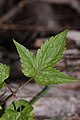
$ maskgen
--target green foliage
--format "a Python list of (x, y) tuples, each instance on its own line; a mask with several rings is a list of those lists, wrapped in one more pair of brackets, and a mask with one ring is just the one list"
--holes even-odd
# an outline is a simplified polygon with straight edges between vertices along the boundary
[[(52, 67), (54, 66), (59, 62), (63, 55), (64, 49), (65, 51), (66, 38), (67, 30), (66, 30), (53, 37), (52, 37), (44, 43), (41, 47), (37, 52), (36, 56), (33, 55), (30, 51), (20, 44), (14, 40), (14, 43), (16, 47), (19, 54), (20, 59), (21, 63), (22, 69), (23, 74), (28, 77), (31, 77), (28, 82), (33, 78), (34, 78), (37, 84), (44, 85), (59, 84), (71, 82), (75, 80), (76, 79), (72, 78), (65, 74), (59, 71)], [(33, 108), (27, 101), (23, 100), (16, 100), (18, 101), (13, 101), (5, 110), (0, 106), (0, 120), (33, 120), (34, 118), (33, 112)], [(3, 81), (9, 77), (9, 67), (3, 64), (0, 64), (0, 89), (5, 85), (12, 93), (3, 101), (0, 104), (1, 105), (4, 104), (13, 94), (15, 97), (16, 92), (24, 86), (25, 84), (15, 91), (13, 93), (13, 90), (6, 84), (4, 84), (5, 82)], [(0, 96), (1, 98), (5, 93), (5, 92)], [(42, 95), (44, 93), (43, 91)]]
[(37, 66), (39, 70), (44, 69), (49, 66), (51, 66), (56, 65), (56, 64), (61, 58), (63, 54), (63, 52), (65, 48), (65, 45), (66, 41), (65, 43), (66, 38), (67, 30), (64, 31), (54, 37), (52, 37), (44, 43), (41, 47), (41, 49), (39, 49), (36, 56), (36, 60)]
[(6, 120), (4, 119), (9, 120), (33, 120), (33, 111), (31, 110), (33, 110), (32, 106), (30, 106), (28, 102), (24, 100), (21, 100), (17, 101), (12, 102), (12, 104), (7, 107), (1, 119), (2, 120)]
[(51, 68), (58, 63), (61, 58), (65, 49), (66, 38), (67, 30), (64, 31), (54, 37), (51, 37), (49, 41), (48, 39), (41, 47), (42, 48), (38, 50), (37, 53), (36, 57), (31, 54), (31, 52), (28, 52), (30, 51), (15, 41), (14, 42), (17, 48), (19, 55), (21, 59), (22, 67), (22, 71), (24, 74), (25, 75), (29, 77), (33, 77), (38, 84), (42, 85), (59, 84), (70, 82), (74, 80), (74, 79), (60, 72), (55, 69)]
[(33, 55), (30, 51), (20, 44), (18, 42), (14, 41), (15, 46), (16, 45), (19, 55), (21, 59), (21, 64), (22, 62), (21, 66), (22, 64), (22, 72), (23, 72), (25, 76), (32, 77), (36, 74), (35, 63), (35, 59)]
[(0, 118), (0, 120), (7, 120), (4, 118)]
[(4, 85), (4, 80), (8, 78), (9, 76), (9, 67), (4, 64), (1, 64), (0, 62), (0, 90)]
[(46, 69), (38, 73), (35, 77), (36, 82), (41, 85), (45, 85), (56, 84), (61, 84), (70, 82), (74, 80), (74, 79), (65, 74), (63, 74), (63, 73), (59, 71), (54, 68), (49, 67), (51, 68), (46, 68)]

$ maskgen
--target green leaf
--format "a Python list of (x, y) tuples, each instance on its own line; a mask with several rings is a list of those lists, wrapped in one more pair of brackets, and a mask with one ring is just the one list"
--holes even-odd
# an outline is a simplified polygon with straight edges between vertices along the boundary
[(68, 76), (69, 75), (63, 74), (63, 73), (59, 71), (54, 68), (49, 68), (45, 69), (45, 70), (38, 73), (35, 78), (37, 84), (44, 85), (57, 84), (61, 84), (70, 82), (75, 80), (75, 79)]
[(2, 117), (1, 116), (1, 120), (19, 120), (20, 113), (14, 110), (6, 110)]
[[(26, 101), (24, 100), (15, 101), (11, 105), (8, 106), (7, 109), (5, 110), (5, 112), (2, 117), (3, 118), (3, 120), (7, 119), (6, 120), (33, 120), (33, 109), (31, 105), (29, 105), (29, 103)], [(22, 108), (20, 109), (20, 107)], [(21, 110), (21, 111), (20, 111)]]
[(36, 57), (36, 61), (38, 69), (39, 70), (47, 68), (49, 65), (49, 67), (52, 66), (56, 65), (56, 64), (61, 58), (63, 54), (63, 52), (65, 48), (65, 45), (66, 41), (65, 43), (66, 38), (67, 30), (64, 31), (54, 37), (51, 37), (49, 41), (48, 40), (40, 47), (42, 48), (38, 50)]
[(7, 120), (4, 118), (0, 118), (0, 120)]
[(64, 74), (53, 68), (52, 67), (58, 63), (61, 58), (65, 49), (66, 39), (67, 30), (66, 30), (53, 37), (51, 37), (49, 41), (48, 39), (41, 47), (42, 48), (38, 50), (37, 53), (36, 57), (34, 57), (32, 53), (27, 49), (23, 46), (15, 41), (14, 42), (16, 46), (19, 53), (19, 55), (21, 59), (22, 66), (22, 70), (24, 74), (25, 75), (29, 77), (33, 77), (35, 79), (36, 83), (43, 85), (58, 84), (70, 82), (74, 80), (74, 79)]
[(35, 65), (35, 60), (33, 55), (30, 51), (20, 44), (14, 40), (14, 43), (16, 47), (18, 52), (21, 59), (22, 71), (23, 72), (25, 76), (30, 77), (31, 77), (35, 76), (36, 72)]
[(9, 109), (13, 110), (17, 110), (19, 107), (20, 106), (28, 107), (30, 110), (30, 111), (34, 108), (25, 100), (21, 100), (17, 101), (12, 102), (12, 104), (11, 104), (7, 107), (7, 111)]
[(9, 67), (4, 64), (1, 64), (0, 62), (0, 88), (1, 90), (4, 85), (4, 80), (8, 78), (9, 76)]

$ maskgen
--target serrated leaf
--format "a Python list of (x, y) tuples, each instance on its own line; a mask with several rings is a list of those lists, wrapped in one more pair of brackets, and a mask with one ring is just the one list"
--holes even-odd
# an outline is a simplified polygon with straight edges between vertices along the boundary
[[(6, 120), (33, 120), (33, 110), (32, 112), (33, 109), (31, 105), (29, 105), (29, 103), (27, 101), (23, 100), (18, 100), (20, 101), (15, 101), (10, 105), (9, 105), (5, 111), (5, 112), (2, 117), (3, 118), (5, 119), (3, 120), (5, 120), (6, 117)], [(19, 110), (21, 106), (22, 110), (21, 111)]]
[(33, 55), (30, 51), (20, 44), (14, 40), (14, 43), (16, 47), (18, 52), (21, 59), (22, 71), (23, 72), (25, 76), (30, 77), (31, 77), (35, 76), (36, 72), (35, 65), (35, 60)]
[(57, 84), (61, 84), (71, 82), (75, 80), (74, 78), (67, 76), (69, 75), (63, 74), (63, 73), (59, 71), (54, 68), (49, 68), (45, 69), (45, 70), (38, 73), (35, 78), (37, 84), (44, 85)]
[(4, 64), (1, 64), (0, 62), (0, 90), (4, 85), (4, 80), (8, 78), (9, 76), (9, 67)]
[(40, 47), (42, 48), (38, 50), (36, 57), (37, 66), (39, 70), (42, 69), (47, 68), (49, 65), (49, 67), (52, 66), (56, 65), (56, 64), (61, 58), (63, 54), (63, 52), (65, 48), (65, 42), (66, 38), (67, 30), (64, 31), (54, 37), (51, 37), (49, 41), (48, 40)]

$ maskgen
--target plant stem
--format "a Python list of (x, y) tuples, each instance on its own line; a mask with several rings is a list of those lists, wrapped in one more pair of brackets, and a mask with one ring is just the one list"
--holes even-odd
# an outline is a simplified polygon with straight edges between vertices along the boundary
[(12, 94), (13, 92), (13, 91), (8, 84), (5, 83), (4, 85), (11, 91)]
[(2, 105), (13, 96), (13, 93), (9, 95), (4, 101), (0, 103), (0, 107)]
[[(40, 98), (46, 94), (51, 87), (52, 86), (45, 86), (35, 97), (31, 99), (29, 103), (32, 105), (40, 99)], [(3, 104), (8, 100), (20, 90), (28, 83), (34, 78), (30, 78), (29, 80), (19, 87), (14, 91), (12, 91), (12, 90), (5, 82), (5, 86), (9, 87), (8, 88), (12, 93), (1, 103), (0, 104), (1, 106)]]
[(24, 86), (30, 82), (33, 78), (30, 78), (29, 80), (19, 87), (18, 87), (14, 93), (15, 93), (21, 90)]
[(9, 88), (8, 89), (12, 92), (4, 101), (0, 103), (0, 105), (2, 105), (7, 101), (13, 96), (20, 90), (28, 83), (34, 78), (30, 78), (30, 79), (18, 88), (14, 91), (12, 91), (12, 90), (5, 82), (5, 86)]
[(31, 99), (29, 103), (31, 104), (29, 105), (32, 105), (36, 102), (42, 97), (46, 94), (51, 87), (52, 86), (45, 86), (35, 97)]

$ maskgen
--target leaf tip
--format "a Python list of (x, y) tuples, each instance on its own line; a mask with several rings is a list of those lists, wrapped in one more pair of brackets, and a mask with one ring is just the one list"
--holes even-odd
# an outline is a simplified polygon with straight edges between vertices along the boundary
[(17, 47), (21, 45), (13, 39), (13, 42), (17, 49)]
[(18, 43), (14, 40), (16, 39), (13, 39), (14, 44)]
[(66, 30), (62, 31), (66, 34), (68, 33), (68, 29), (64, 29)]

